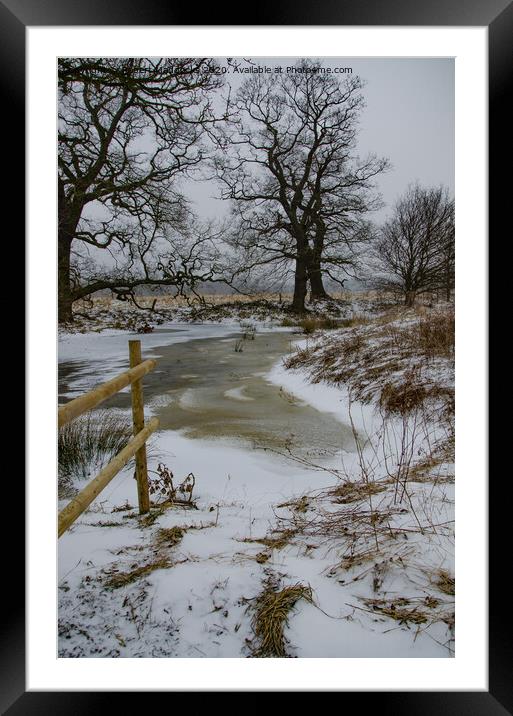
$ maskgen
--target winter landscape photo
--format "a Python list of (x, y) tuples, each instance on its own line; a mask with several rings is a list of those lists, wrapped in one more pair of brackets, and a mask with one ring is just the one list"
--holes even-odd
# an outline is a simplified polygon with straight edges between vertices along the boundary
[(58, 473), (56, 477), (58, 524), (58, 657), (63, 658), (452, 658), (455, 654), (455, 310), (454, 59), (448, 58), (251, 57), (61, 57), (58, 63)]

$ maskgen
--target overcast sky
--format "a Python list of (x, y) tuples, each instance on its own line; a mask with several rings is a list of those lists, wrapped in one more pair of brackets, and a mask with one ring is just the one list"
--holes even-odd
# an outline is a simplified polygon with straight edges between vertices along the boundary
[[(454, 193), (454, 60), (442, 58), (424, 59), (367, 59), (342, 57), (322, 59), (322, 63), (333, 68), (352, 67), (353, 75), (358, 75), (365, 81), (364, 94), (366, 105), (361, 115), (358, 153), (363, 156), (370, 152), (387, 157), (393, 167), (377, 179), (386, 206), (372, 218), (379, 219), (389, 213), (390, 207), (409, 184), (417, 180), (424, 185), (445, 185)], [(199, 215), (203, 218), (224, 216), (228, 209), (228, 203), (214, 199), (219, 188), (214, 181), (206, 182), (192, 182), (187, 187), (187, 193)], [(293, 65), (298, 58), (262, 58), (252, 58), (253, 63), (272, 67)], [(224, 76), (235, 90), (246, 76), (229, 72)]]

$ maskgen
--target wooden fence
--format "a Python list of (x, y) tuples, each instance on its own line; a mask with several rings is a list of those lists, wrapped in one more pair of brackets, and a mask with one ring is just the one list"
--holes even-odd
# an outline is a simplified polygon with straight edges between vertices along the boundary
[(142, 361), (140, 340), (130, 340), (129, 345), (130, 369), (81, 396), (60, 407), (58, 413), (58, 424), (60, 428), (121, 390), (131, 384), (133, 431), (134, 435), (125, 448), (120, 451), (81, 492), (60, 511), (58, 518), (58, 537), (62, 535), (88, 507), (113, 478), (135, 454), (139, 512), (141, 514), (148, 513), (150, 506), (147, 467), (146, 442), (151, 434), (157, 429), (159, 422), (157, 418), (152, 418), (145, 426), (142, 377), (155, 368), (157, 362), (152, 359)]

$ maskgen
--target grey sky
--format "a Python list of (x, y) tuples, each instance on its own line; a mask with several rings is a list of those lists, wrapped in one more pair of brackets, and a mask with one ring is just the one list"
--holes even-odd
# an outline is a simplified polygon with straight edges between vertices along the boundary
[[(364, 93), (366, 104), (361, 116), (358, 151), (362, 155), (372, 152), (390, 159), (392, 168), (377, 180), (386, 205), (374, 218), (379, 219), (390, 211), (390, 206), (409, 184), (417, 180), (424, 185), (445, 185), (454, 193), (454, 60), (450, 58), (416, 59), (366, 59), (341, 57), (322, 59), (323, 64), (328, 67), (349, 67), (366, 82)], [(203, 218), (224, 216), (228, 209), (228, 203), (214, 199), (219, 188), (214, 181), (204, 182), (192, 182), (187, 185), (187, 194), (192, 201), (198, 214)], [(262, 57), (251, 59), (256, 64), (272, 66), (293, 64), (299, 58), (275, 58)], [(246, 76), (227, 72), (226, 79), (236, 90)]]

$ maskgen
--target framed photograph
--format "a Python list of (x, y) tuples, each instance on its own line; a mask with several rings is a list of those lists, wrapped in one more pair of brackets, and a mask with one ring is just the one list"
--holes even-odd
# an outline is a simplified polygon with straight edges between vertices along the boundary
[(345, 691), (377, 699), (389, 713), (506, 713), (513, 708), (506, 644), (496, 590), (505, 509), (487, 481), (487, 237), (506, 206), (494, 172), (505, 145), (505, 86), (510, 74), (511, 4), (478, 9), (462, 3), (436, 8), (368, 4), (364, 7), (260, 9), (238, 26), (207, 9), (203, 25), (189, 24), (189, 12), (164, 11), (157, 3), (103, 6), (11, 1), (1, 3), (4, 100), (17, 112), (7, 147), (13, 170), (21, 173), (20, 146), (27, 146), (27, 203), (28, 431), (26, 511), (26, 613), (22, 595), (13, 593), (3, 643), (3, 709), (8, 713), (85, 712), (102, 706), (105, 691)]

